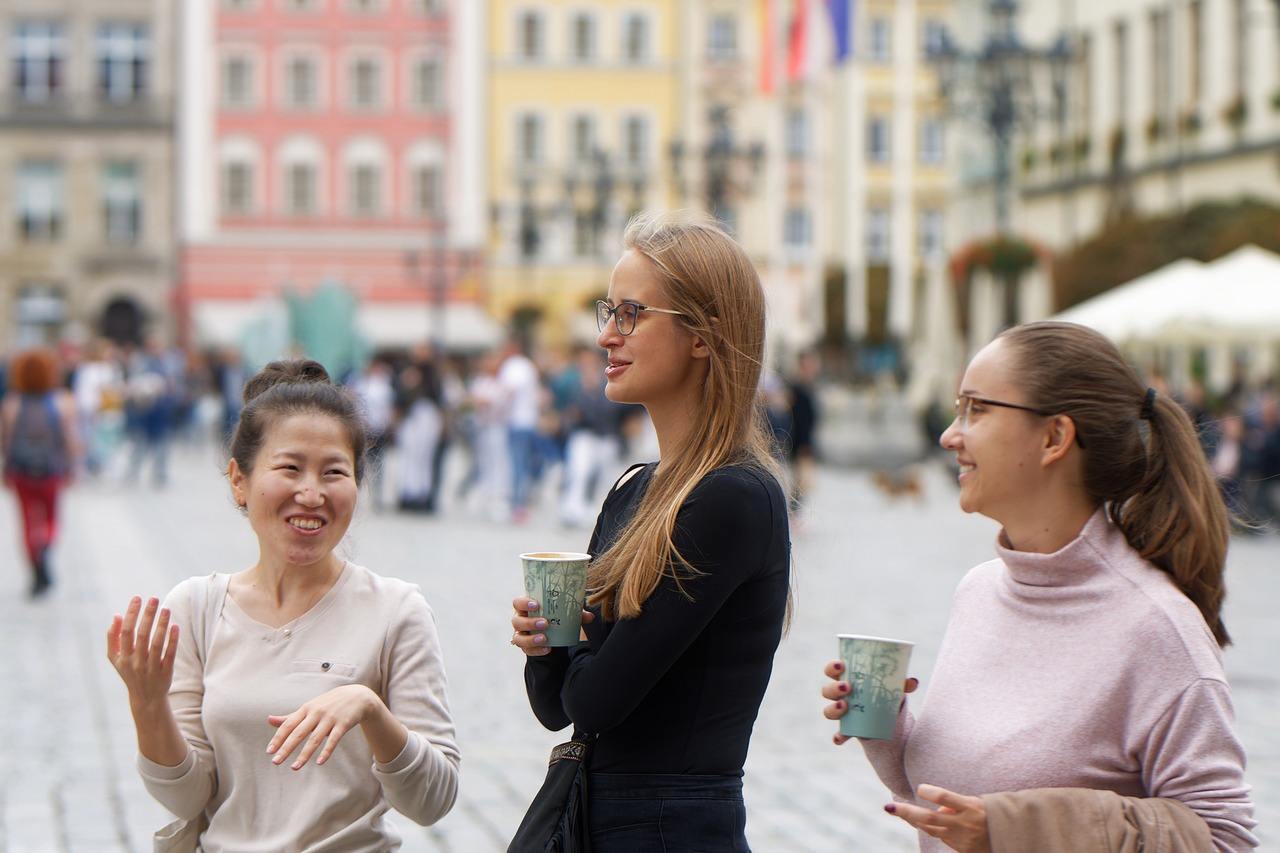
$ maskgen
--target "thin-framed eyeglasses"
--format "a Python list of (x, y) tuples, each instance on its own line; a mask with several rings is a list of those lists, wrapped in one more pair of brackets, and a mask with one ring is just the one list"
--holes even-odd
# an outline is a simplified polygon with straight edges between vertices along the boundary
[(1050, 416), (1057, 414), (1028, 406), (990, 399), (967, 394), (962, 394), (955, 399), (955, 420), (962, 432), (966, 431), (971, 421), (974, 407), (991, 406), (1027, 411), (1040, 416)]
[(612, 306), (603, 300), (596, 300), (597, 323), (599, 331), (603, 332), (612, 317), (614, 321), (618, 332), (621, 336), (628, 336), (634, 331), (639, 313), (644, 311), (681, 316), (685, 316), (683, 312), (647, 306), (633, 301), (622, 301), (616, 306)]

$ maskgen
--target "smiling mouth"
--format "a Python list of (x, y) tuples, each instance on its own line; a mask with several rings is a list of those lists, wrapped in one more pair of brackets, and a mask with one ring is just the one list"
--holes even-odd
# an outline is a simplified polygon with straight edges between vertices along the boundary
[(303, 530), (316, 530), (323, 526), (322, 520), (311, 518), (292, 518), (287, 521), (295, 528)]

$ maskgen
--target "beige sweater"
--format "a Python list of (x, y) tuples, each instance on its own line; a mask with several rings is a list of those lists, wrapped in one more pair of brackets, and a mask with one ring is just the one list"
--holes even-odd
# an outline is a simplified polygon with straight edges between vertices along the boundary
[[(181, 631), (170, 700), (190, 750), (182, 765), (165, 768), (138, 755), (138, 768), (147, 789), (162, 804), (180, 817), (192, 818), (205, 811), (211, 823), (199, 842), (204, 853), (268, 851), (384, 851), (398, 848), (400, 837), (384, 815), (392, 807), (424, 826), (438, 820), (450, 810), (458, 793), (459, 753), (447, 703), (445, 676), (432, 612), (417, 587), (349, 563), (331, 589), (307, 613), (276, 630), (251, 618), (227, 595), (203, 664), (198, 651), (204, 641), (190, 630)], [(404, 751), (389, 764), (377, 764), (358, 729), (348, 733), (323, 767), (310, 761), (299, 771), (272, 764), (265, 749), (275, 730), (266, 722), (269, 714), (287, 715), (312, 698), (339, 685), (362, 683), (376, 692), (411, 733)], [(181, 582), (166, 599), (176, 625), (190, 626), (194, 584), (210, 583), (202, 576)]]

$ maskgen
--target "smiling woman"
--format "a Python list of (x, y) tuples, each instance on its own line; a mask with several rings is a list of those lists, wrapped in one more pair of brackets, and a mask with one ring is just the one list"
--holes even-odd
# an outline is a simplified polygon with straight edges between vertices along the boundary
[(392, 807), (424, 826), (443, 818), (456, 799), (459, 757), (433, 615), (418, 588), (345, 561), (334, 553), (351, 523), (365, 466), (366, 430), (354, 402), (315, 361), (272, 362), (246, 384), (241, 417), (231, 442), (228, 470), (232, 496), (247, 516), (260, 545), (258, 562), (241, 572), (188, 579), (174, 588), (164, 604), (135, 597), (108, 630), (108, 656), (128, 688), (139, 743), (138, 769), (149, 792), (181, 820), (157, 834), (158, 850), (180, 830), (191, 849), (309, 849), (330, 842), (348, 851), (397, 850), (400, 836), (385, 818)]

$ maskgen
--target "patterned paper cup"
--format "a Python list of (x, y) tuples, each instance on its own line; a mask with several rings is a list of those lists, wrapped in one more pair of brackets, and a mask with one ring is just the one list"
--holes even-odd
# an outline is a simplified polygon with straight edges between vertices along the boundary
[(845, 699), (848, 708), (840, 721), (839, 731), (842, 735), (876, 739), (893, 739), (913, 643), (905, 641), (851, 634), (838, 634), (838, 658), (845, 665), (845, 679), (852, 689)]
[(587, 571), (590, 555), (583, 553), (553, 552), (533, 552), (520, 555), (523, 565), (525, 595), (539, 602), (538, 614), (547, 620), (548, 626), (544, 633), (549, 647), (570, 647), (580, 641), (581, 617), (585, 601)]

